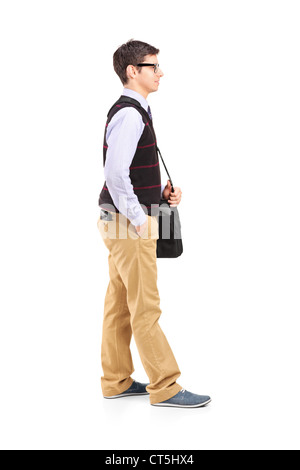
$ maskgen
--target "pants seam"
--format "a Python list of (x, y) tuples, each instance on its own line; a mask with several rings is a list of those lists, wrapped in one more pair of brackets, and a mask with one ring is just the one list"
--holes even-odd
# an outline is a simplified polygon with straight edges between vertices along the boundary
[[(147, 324), (148, 340), (151, 347), (152, 352), (156, 362), (157, 367), (158, 367), (162, 374), (165, 374), (165, 372), (161, 367), (156, 354), (155, 349), (153, 346), (152, 339), (150, 334), (149, 325), (149, 320), (147, 316), (147, 311), (146, 313), (145, 308), (143, 308), (144, 312), (143, 314), (145, 319), (145, 323)], [(139, 270), (141, 273), (141, 268), (140, 251), (141, 245), (140, 247), (141, 239), (142, 238), (139, 238), (138, 243), (138, 262)], [(143, 289), (143, 284), (142, 286), (142, 291)]]
[(116, 351), (117, 349), (118, 367), (118, 379), (119, 381), (121, 376), (120, 373), (120, 363), (119, 350), (118, 343), (117, 339), (118, 337), (117, 333), (119, 329), (119, 318), (125, 304), (126, 298), (126, 296), (124, 296), (124, 290), (125, 286), (123, 287), (122, 288), (122, 299), (120, 300), (119, 307), (116, 319), (115, 337)]

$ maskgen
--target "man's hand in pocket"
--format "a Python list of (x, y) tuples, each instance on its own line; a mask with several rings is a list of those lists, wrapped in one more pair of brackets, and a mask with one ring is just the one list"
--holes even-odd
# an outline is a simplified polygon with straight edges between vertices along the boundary
[(141, 238), (144, 233), (147, 227), (147, 219), (146, 222), (142, 225), (134, 227), (136, 228), (137, 235), (138, 234)]

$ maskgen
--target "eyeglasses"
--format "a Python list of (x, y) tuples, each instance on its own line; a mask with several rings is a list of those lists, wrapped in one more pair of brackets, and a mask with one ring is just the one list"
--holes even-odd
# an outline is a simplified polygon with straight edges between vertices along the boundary
[(142, 63), (141, 63), (136, 65), (141, 67), (146, 66), (153, 66), (154, 68), (154, 72), (155, 74), (158, 70), (159, 66), (159, 64)]

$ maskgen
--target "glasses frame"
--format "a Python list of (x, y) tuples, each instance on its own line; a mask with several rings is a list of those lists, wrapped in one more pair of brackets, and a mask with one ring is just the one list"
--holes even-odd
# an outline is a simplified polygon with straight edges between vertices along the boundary
[(143, 63), (138, 64), (136, 65), (141, 67), (146, 66), (153, 66), (154, 68), (154, 73), (158, 73), (157, 72), (159, 68), (159, 64)]

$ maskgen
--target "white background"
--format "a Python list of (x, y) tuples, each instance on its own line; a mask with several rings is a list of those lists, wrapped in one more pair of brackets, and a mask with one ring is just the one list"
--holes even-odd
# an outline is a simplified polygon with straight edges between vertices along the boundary
[[(7, 449), (299, 449), (300, 390), (299, 371), (300, 284), (299, 161), (300, 88), (299, 43), (300, 2), (285, 0), (156, 1), (10, 1), (1, 0), (0, 15), (1, 211), (0, 446)], [(104, 181), (102, 162), (103, 134), (107, 111), (122, 92), (122, 85), (111, 64), (114, 50), (131, 38), (147, 42), (160, 49), (159, 61), (164, 74), (158, 92), (148, 96), (160, 149), (176, 186), (182, 187), (183, 195), (180, 212), (185, 253), (178, 259), (158, 261), (158, 281), (162, 309), (161, 324), (183, 373), (178, 382), (190, 392), (212, 395), (212, 403), (204, 409), (187, 410), (150, 407), (148, 396), (111, 401), (102, 399), (100, 350), (103, 306), (108, 280), (107, 251), (97, 229), (99, 193)], [(147, 381), (133, 340), (132, 345), (136, 380)], [(163, 183), (168, 179), (162, 167)]]

